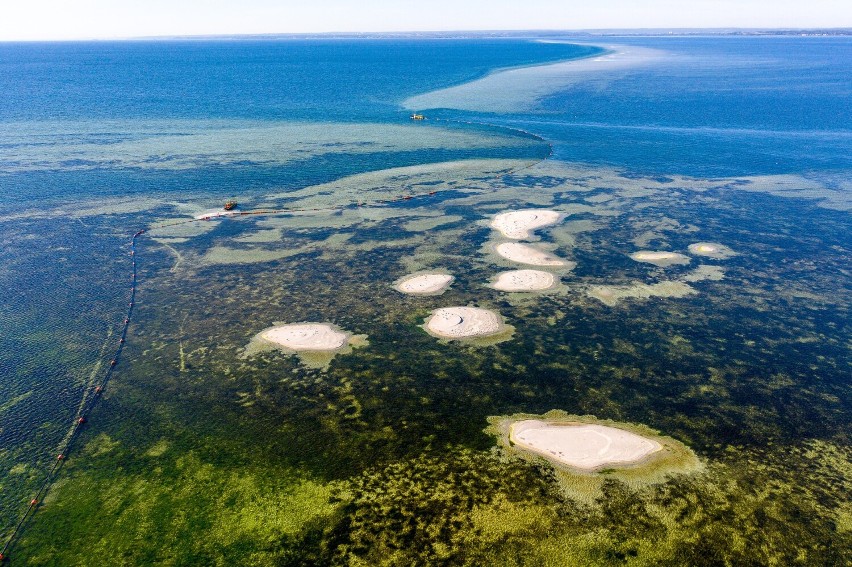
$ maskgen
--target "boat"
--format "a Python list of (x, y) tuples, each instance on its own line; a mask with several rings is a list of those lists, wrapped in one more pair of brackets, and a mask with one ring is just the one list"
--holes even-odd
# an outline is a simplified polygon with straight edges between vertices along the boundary
[(225, 211), (229, 211), (233, 209), (238, 205), (237, 201), (233, 200), (228, 200), (224, 205), (223, 207)]
[(425, 116), (423, 114), (413, 113), (410, 117), (411, 120), (425, 120)]

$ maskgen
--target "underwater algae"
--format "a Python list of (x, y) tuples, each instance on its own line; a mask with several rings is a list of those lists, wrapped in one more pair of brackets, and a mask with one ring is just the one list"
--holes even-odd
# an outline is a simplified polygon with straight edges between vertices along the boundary
[[(63, 480), (23, 537), (16, 554), (37, 565), (102, 558), (108, 563), (159, 564), (207, 563), (373, 565), (525, 565), (840, 564), (849, 544), (850, 455), (844, 437), (850, 414), (842, 382), (846, 299), (836, 292), (841, 282), (810, 270), (808, 259), (842, 265), (841, 213), (825, 211), (825, 235), (810, 240), (789, 230), (796, 218), (779, 203), (758, 232), (745, 219), (771, 201), (719, 192), (674, 195), (656, 188), (631, 198), (634, 185), (653, 187), (658, 181), (630, 178), (623, 189), (607, 171), (584, 171), (582, 182), (555, 175), (551, 163), (479, 188), (476, 180), (432, 201), (381, 208), (345, 229), (350, 236), (325, 247), (341, 218), (333, 214), (202, 221), (206, 229), (171, 245), (185, 258), (175, 270), (173, 252), (152, 243), (141, 255), (143, 274), (139, 312), (128, 354), (134, 361), (99, 409), (85, 459), (69, 459)], [(490, 415), (540, 415), (554, 407), (619, 423), (643, 423), (683, 443), (705, 464), (684, 475), (662, 467), (649, 483), (608, 469), (567, 485), (553, 466), (508, 453), (482, 431)], [(541, 230), (541, 244), (578, 263), (563, 289), (517, 303), (483, 285), (505, 265), (484, 251), (492, 236), (486, 220), (499, 210), (543, 205), (577, 212), (560, 225)], [(274, 321), (332, 321), (349, 331), (370, 336), (370, 346), (335, 356), (324, 370), (307, 368), (294, 357), (273, 349), (241, 359), (246, 342)], [(446, 305), (471, 305), (499, 311), (515, 329), (512, 340), (488, 347), (436, 340), (417, 328), (431, 310)], [(725, 279), (710, 268), (645, 266), (628, 259), (638, 233), (655, 249), (684, 251), (694, 241), (725, 242), (739, 253), (724, 261)], [(680, 298), (630, 299), (610, 307), (584, 299), (584, 285), (654, 285), (693, 278), (696, 292)], [(393, 290), (392, 283), (419, 262), (423, 269), (442, 267), (458, 278), (441, 296), (408, 297)], [(281, 258), (235, 264), (203, 261), (216, 247), (293, 252)], [(435, 219), (437, 212), (465, 219), (412, 231), (412, 219)], [(279, 241), (243, 238), (263, 230), (277, 230)], [(795, 542), (788, 536), (792, 524), (806, 532)], [(806, 301), (799, 275), (811, 275)], [(42, 547), (46, 539), (56, 542), (53, 556)], [(542, 188), (526, 199), (526, 182)]]

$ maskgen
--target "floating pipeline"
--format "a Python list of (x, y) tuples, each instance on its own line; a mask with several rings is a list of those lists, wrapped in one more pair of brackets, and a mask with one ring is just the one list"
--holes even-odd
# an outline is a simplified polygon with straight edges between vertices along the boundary
[[(122, 330), (113, 356), (108, 367), (101, 380), (94, 388), (74, 420), (70, 432), (51, 466), (48, 470), (44, 480), (29, 503), (25, 511), (11, 533), (0, 551), (0, 562), (7, 560), (9, 551), (17, 537), (27, 522), (33, 515), (51, 486), (84, 427), (88, 421), (88, 417), (98, 402), (104, 390), (114, 373), (124, 347), (133, 311), (136, 290), (135, 286), (131, 288), (127, 313), (122, 324)], [(131, 256), (135, 256), (136, 240), (145, 230), (135, 233), (131, 240)], [(132, 279), (136, 280), (136, 265), (133, 261), (132, 272)]]
[[(138, 283), (136, 252), (137, 240), (147, 233), (161, 229), (198, 222), (242, 216), (268, 216), (306, 212), (339, 211), (353, 208), (388, 205), (436, 196), (440, 192), (432, 190), (418, 194), (405, 194), (395, 198), (374, 200), (370, 203), (360, 202), (333, 207), (262, 209), (217, 215), (210, 215), (195, 219), (184, 219), (161, 224), (145, 229), (139, 229), (132, 236), (130, 242), (131, 272), (130, 277), (131, 283), (127, 312), (123, 321), (116, 349), (100, 382), (94, 387), (74, 420), (69, 434), (60, 449), (58, 455), (46, 473), (45, 479), (29, 502), (24, 512), (0, 550), (0, 564), (9, 560), (9, 551), (27, 523), (33, 516), (49, 490), (83, 430), (117, 368), (125, 345), (135, 305), (135, 299)], [(526, 166), (510, 169), (494, 178), (499, 179), (542, 163), (553, 156), (553, 146), (543, 138), (535, 134), (520, 129), (484, 123), (439, 118), (438, 121), (493, 127), (516, 131), (535, 138), (549, 145), (549, 154), (542, 159)]]

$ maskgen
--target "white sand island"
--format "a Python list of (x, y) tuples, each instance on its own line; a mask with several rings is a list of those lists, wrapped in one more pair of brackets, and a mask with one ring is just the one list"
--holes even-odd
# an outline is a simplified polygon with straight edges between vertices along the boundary
[(495, 216), (490, 225), (493, 228), (499, 231), (504, 237), (515, 239), (525, 239), (530, 238), (532, 232), (539, 228), (557, 223), (563, 215), (557, 211), (542, 209), (528, 209), (501, 213)]
[(554, 255), (536, 248), (531, 245), (513, 242), (507, 242), (499, 244), (495, 248), (497, 254), (508, 260), (529, 265), (540, 266), (549, 266), (572, 267), (574, 263), (561, 259)]
[(282, 347), (295, 351), (334, 351), (346, 347), (350, 335), (342, 331), (335, 329), (332, 325), (324, 323), (296, 323), (278, 326), (268, 329), (260, 334), (261, 338)]
[(435, 309), (426, 320), (424, 328), (432, 335), (448, 339), (457, 339), (481, 337), (493, 335), (502, 331), (505, 326), (500, 315), (491, 311), (479, 308), (458, 306)]
[(447, 288), (454, 279), (451, 275), (439, 273), (424, 273), (405, 276), (395, 283), (394, 288), (403, 293), (415, 295), (422, 295), (439, 294), (446, 290)]
[(640, 251), (629, 255), (634, 261), (649, 263), (662, 267), (679, 264), (687, 264), (691, 261), (689, 257), (678, 253), (662, 251)]
[(243, 351), (242, 358), (248, 358), (261, 353), (278, 350), (297, 355), (303, 364), (313, 368), (326, 369), (337, 355), (349, 353), (352, 349), (368, 345), (367, 335), (354, 335), (328, 323), (303, 322), (293, 323), (274, 322), (272, 327), (267, 328), (255, 335)]
[(716, 259), (726, 259), (737, 254), (730, 248), (722, 244), (707, 242), (692, 243), (688, 246), (688, 250), (691, 254), (708, 257)]
[(492, 288), (502, 291), (512, 292), (533, 291), (541, 291), (549, 289), (555, 286), (557, 280), (555, 276), (551, 273), (538, 270), (525, 269), (523, 270), (515, 270), (499, 273), (491, 285)]
[(603, 494), (604, 483), (614, 479), (636, 488), (668, 481), (674, 474), (685, 474), (701, 470), (703, 465), (694, 453), (684, 444), (644, 425), (600, 419), (590, 415), (575, 415), (559, 410), (552, 410), (542, 414), (519, 414), (489, 417), (485, 432), (495, 437), (499, 446), (509, 455), (531, 462), (539, 462), (542, 458), (552, 465), (556, 480), (562, 490), (581, 501), (593, 503)]
[(660, 443), (621, 429), (602, 425), (578, 423), (552, 424), (538, 420), (524, 420), (513, 423), (510, 430), (510, 440), (519, 446), (560, 464), (566, 465), (586, 471), (590, 471), (607, 466), (636, 464), (652, 454), (662, 449)]

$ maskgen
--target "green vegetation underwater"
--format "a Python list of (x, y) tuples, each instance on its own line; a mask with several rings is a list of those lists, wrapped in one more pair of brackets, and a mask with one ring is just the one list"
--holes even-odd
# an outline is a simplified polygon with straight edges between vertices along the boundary
[[(849, 105), (851, 38), (633, 38), (284, 40), (0, 44), (0, 187), (0, 290), (0, 542), (9, 565), (403, 565), (598, 566), (623, 565), (848, 565), (852, 555), (851, 326), (852, 110)], [(667, 461), (581, 472), (523, 452), (501, 434), (508, 422), (534, 418), (607, 424), (666, 441)], [(577, 265), (556, 271), (560, 285), (543, 292), (507, 293), (488, 286), (499, 271), (521, 267), (494, 252), (502, 237), (488, 225), (496, 214), (523, 209), (558, 210), (565, 218), (535, 232), (528, 242)], [(359, 338), (356, 345), (319, 360), (280, 349), (252, 347), (258, 334), (277, 323), (327, 322)], [(497, 341), (441, 340), (422, 329), (429, 312), (445, 306), (475, 306), (496, 312), (512, 329)], [(441, 295), (403, 295), (392, 286), (406, 275), (433, 269), (456, 278)], [(681, 253), (687, 260), (667, 265), (636, 261), (630, 255), (645, 250)], [(696, 243), (714, 243), (723, 253), (695, 254)], [(239, 202), (235, 215), (218, 216), (229, 198)]]

